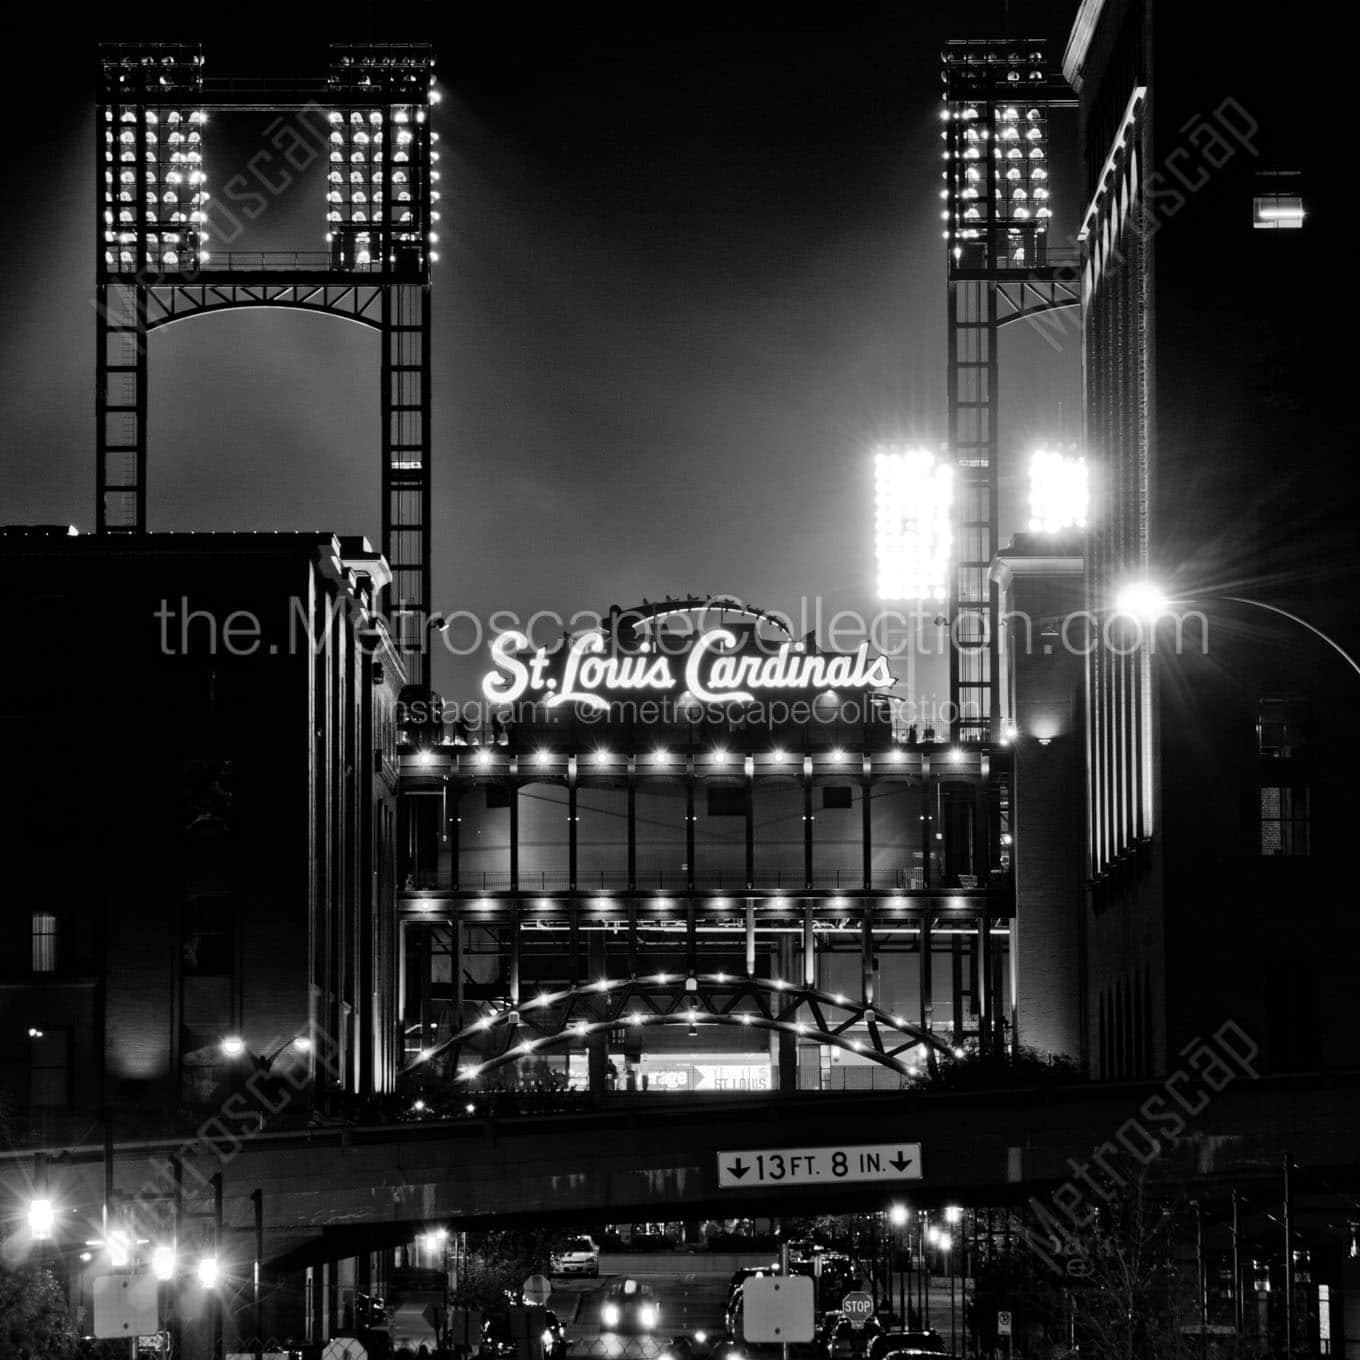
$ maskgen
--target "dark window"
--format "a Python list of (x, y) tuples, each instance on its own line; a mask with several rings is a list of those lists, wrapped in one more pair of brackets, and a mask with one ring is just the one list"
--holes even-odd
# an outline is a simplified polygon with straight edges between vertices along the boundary
[(852, 807), (853, 801), (853, 792), (851, 786), (841, 786), (829, 785), (823, 787), (822, 792), (823, 796), (822, 805), (824, 809), (848, 809)]
[(1259, 757), (1286, 759), (1300, 755), (1308, 742), (1308, 705), (1304, 700), (1281, 698), (1263, 698), (1259, 701), (1257, 732)]
[(49, 1029), (30, 1035), (30, 1105), (36, 1108), (65, 1108), (70, 1102), (70, 1082), (69, 1059), (70, 1031)]
[(57, 968), (58, 921), (54, 914), (46, 912), (34, 912), (31, 917), (32, 969), (34, 973), (54, 973)]
[(1266, 979), (1266, 998), (1270, 1065), (1277, 1071), (1315, 1070), (1319, 1067), (1318, 1036), (1314, 999), (1314, 978), (1311, 966), (1302, 962), (1291, 961), (1270, 965)]
[(1310, 827), (1309, 792), (1306, 787), (1299, 788), (1267, 786), (1260, 789), (1260, 845), (1262, 856), (1308, 856), (1310, 852)]
[(185, 976), (220, 976), (232, 973), (234, 955), (231, 899), (222, 896), (190, 900), (185, 907), (182, 946), (182, 970)]
[(719, 785), (707, 787), (707, 803), (708, 815), (712, 817), (727, 816), (744, 816), (746, 809), (745, 789), (740, 786)]

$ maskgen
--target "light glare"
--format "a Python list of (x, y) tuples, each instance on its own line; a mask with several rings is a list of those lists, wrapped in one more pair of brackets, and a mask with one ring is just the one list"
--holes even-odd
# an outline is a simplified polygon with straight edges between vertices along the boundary
[(1029, 468), (1029, 498), (1030, 512), (1029, 527), (1032, 532), (1056, 534), (1068, 529), (1086, 529), (1089, 500), (1089, 477), (1085, 458), (1077, 456), (1068, 456), (1054, 450), (1040, 448), (1032, 455)]
[(884, 448), (876, 454), (877, 505), (876, 534), (879, 597), (884, 599), (945, 600), (952, 546), (951, 515), (954, 470), (925, 449), (892, 450)]

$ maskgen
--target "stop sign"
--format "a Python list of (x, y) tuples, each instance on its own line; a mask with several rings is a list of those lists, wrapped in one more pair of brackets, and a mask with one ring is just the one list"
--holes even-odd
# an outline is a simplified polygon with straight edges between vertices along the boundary
[(863, 1327), (873, 1316), (875, 1311), (873, 1298), (869, 1293), (862, 1291), (851, 1291), (844, 1296), (841, 1303), (841, 1308), (847, 1319), (856, 1327)]
[(548, 1303), (551, 1293), (551, 1282), (547, 1277), (541, 1274), (533, 1274), (526, 1278), (522, 1286), (522, 1296), (525, 1304), (532, 1306), (542, 1306)]

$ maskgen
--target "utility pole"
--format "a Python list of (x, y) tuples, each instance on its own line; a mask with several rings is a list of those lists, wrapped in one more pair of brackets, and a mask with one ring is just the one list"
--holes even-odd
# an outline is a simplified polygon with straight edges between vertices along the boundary
[(263, 1308), (260, 1278), (264, 1246), (263, 1191), (257, 1188), (250, 1194), (254, 1211), (255, 1247), (252, 1279), (254, 1314), (255, 1346), (255, 1360), (263, 1360)]
[(1235, 1186), (1232, 1192), (1232, 1219), (1234, 1288), (1233, 1292), (1234, 1308), (1234, 1327), (1240, 1343), (1244, 1324), (1244, 1308), (1240, 1236), (1240, 1195)]
[(173, 1271), (170, 1282), (171, 1307), (170, 1332), (172, 1356), (177, 1357), (181, 1354), (183, 1337), (182, 1310), (184, 1273), (179, 1254), (183, 1233), (183, 1159), (177, 1155), (171, 1158), (174, 1190), (173, 1195), (172, 1243)]
[(1201, 1360), (1207, 1360), (1207, 1327), (1208, 1321), (1207, 1298), (1207, 1275), (1205, 1262), (1203, 1212), (1201, 1204), (1197, 1199), (1194, 1203), (1196, 1232), (1196, 1261), (1200, 1343), (1199, 1347)]
[(1283, 1180), (1284, 1196), (1283, 1209), (1285, 1252), (1285, 1352), (1287, 1360), (1293, 1360), (1294, 1346), (1294, 1272), (1292, 1238), (1292, 1197), (1290, 1179), (1290, 1154), (1286, 1151), (1283, 1161)]
[(220, 1170), (210, 1178), (214, 1199), (213, 1253), (217, 1264), (217, 1276), (213, 1291), (212, 1311), (213, 1319), (213, 1360), (223, 1360), (223, 1303), (222, 1298), (223, 1276), (221, 1250), (223, 1234), (223, 1176)]

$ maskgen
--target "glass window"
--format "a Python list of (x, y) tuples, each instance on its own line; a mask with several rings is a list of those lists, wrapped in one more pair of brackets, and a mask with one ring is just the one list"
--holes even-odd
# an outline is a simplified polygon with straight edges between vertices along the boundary
[(57, 947), (58, 923), (55, 915), (47, 912), (34, 912), (31, 917), (32, 961), (32, 971), (36, 973), (48, 973), (55, 972), (57, 967)]
[(1307, 745), (1308, 731), (1308, 707), (1305, 701), (1285, 698), (1261, 698), (1258, 707), (1258, 753), (1260, 757), (1287, 759), (1299, 755)]
[(746, 795), (744, 785), (711, 785), (707, 789), (707, 808), (709, 817), (744, 817), (746, 809)]
[(1262, 854), (1270, 856), (1306, 856), (1310, 854), (1309, 833), (1309, 794), (1307, 788), (1297, 788), (1266, 786), (1261, 789), (1260, 841)]
[(1253, 202), (1252, 226), (1256, 229), (1274, 230), (1287, 229), (1299, 229), (1304, 225), (1305, 210), (1300, 191), (1300, 175), (1296, 172), (1271, 172), (1258, 175)]
[(47, 1030), (30, 1036), (30, 1105), (36, 1108), (62, 1108), (69, 1104), (70, 1094), (69, 1049), (69, 1032), (65, 1030)]

